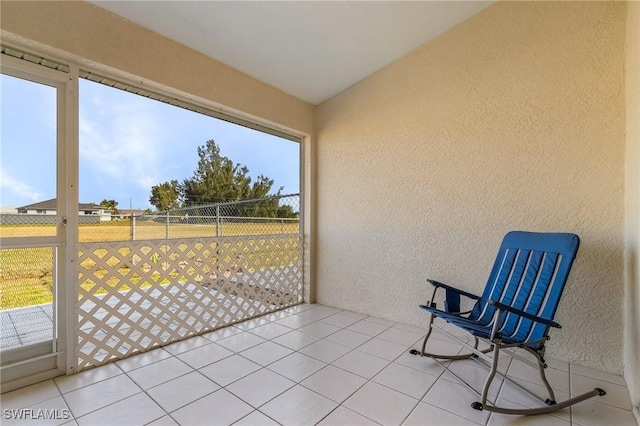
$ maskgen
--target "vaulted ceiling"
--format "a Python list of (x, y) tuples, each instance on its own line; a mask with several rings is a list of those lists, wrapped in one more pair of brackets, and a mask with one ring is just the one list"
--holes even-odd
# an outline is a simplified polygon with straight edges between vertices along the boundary
[(294, 96), (313, 104), (320, 103), (380, 69), (490, 5), (493, 1), (225, 1), (98, 1), (91, 3), (185, 45)]

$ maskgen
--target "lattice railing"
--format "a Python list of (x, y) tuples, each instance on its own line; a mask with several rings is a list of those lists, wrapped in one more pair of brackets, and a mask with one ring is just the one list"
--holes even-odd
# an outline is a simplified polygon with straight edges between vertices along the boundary
[(87, 243), (78, 244), (78, 280), (76, 284), (78, 322), (76, 328), (78, 339), (76, 350), (78, 361), (77, 371), (169, 343), (302, 302), (302, 240), (300, 234), (286, 234), (192, 239)]

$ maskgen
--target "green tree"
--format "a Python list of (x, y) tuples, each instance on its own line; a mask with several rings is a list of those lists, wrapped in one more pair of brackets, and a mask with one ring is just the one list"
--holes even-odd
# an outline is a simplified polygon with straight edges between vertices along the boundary
[(164, 211), (177, 208), (179, 207), (180, 190), (178, 180), (172, 180), (153, 186), (151, 189), (151, 196), (149, 200), (150, 204), (154, 205), (159, 211)]
[(297, 218), (299, 213), (294, 211), (291, 205), (283, 205), (278, 207), (278, 211), (277, 216), (279, 218)]
[(193, 176), (184, 180), (180, 186), (180, 191), (186, 206), (206, 203), (215, 203), (267, 197), (275, 181), (260, 174), (254, 183), (249, 175), (249, 169), (244, 165), (236, 163), (221, 154), (219, 146), (213, 140), (209, 140), (202, 146), (198, 147), (199, 162)]
[(105, 209), (110, 211), (112, 215), (113, 216), (119, 214), (120, 212), (117, 208), (118, 202), (112, 199), (112, 200), (103, 199), (100, 203), (100, 206), (105, 207)]
[[(203, 145), (198, 147), (198, 163), (192, 177), (185, 179), (181, 182), (174, 180), (153, 186), (151, 192), (150, 203), (162, 211), (178, 207), (181, 199), (181, 207), (253, 199), (263, 199), (269, 196), (275, 181), (263, 175), (259, 175), (254, 182), (249, 175), (249, 169), (244, 165), (236, 163), (221, 154), (219, 146), (213, 140), (209, 140)], [(286, 218), (297, 217), (297, 213), (289, 206), (280, 206), (278, 199), (269, 198), (256, 203), (242, 204), (234, 207), (233, 216)], [(280, 195), (284, 187), (280, 187), (275, 195)]]

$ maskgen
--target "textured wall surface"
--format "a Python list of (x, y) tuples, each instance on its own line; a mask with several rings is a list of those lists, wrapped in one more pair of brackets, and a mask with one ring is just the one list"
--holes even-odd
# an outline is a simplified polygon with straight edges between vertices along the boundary
[(1, 29), (35, 42), (75, 55), (83, 60), (87, 60), (138, 76), (181, 91), (198, 96), (251, 115), (306, 133), (312, 133), (313, 107), (306, 103), (197, 52), (119, 17), (84, 1), (49, 1), (17, 2), (3, 2), (0, 25)]
[[(305, 187), (316, 181), (317, 218), (317, 258), (304, 260), (315, 268), (317, 301), (420, 325), (426, 318), (416, 306), (430, 293), (424, 279), (436, 278), (480, 293), (503, 234), (512, 229), (571, 231), (582, 236), (581, 249), (556, 319), (565, 327), (552, 334), (557, 345), (550, 345), (549, 355), (614, 372), (622, 372), (623, 318), (637, 321), (637, 308), (623, 311), (625, 123), (625, 3), (505, 2), (493, 6), (318, 107), (315, 115), (318, 146), (306, 146), (306, 155), (318, 155), (317, 170), (307, 166)], [(211, 59), (84, 2), (2, 2), (1, 29), (32, 41), (207, 99), (245, 113), (311, 134), (314, 116), (313, 107)], [(626, 347), (624, 362), (638, 361)], [(637, 365), (626, 376), (637, 373)]]
[(511, 229), (576, 232), (582, 239), (582, 245), (556, 318), (565, 328), (554, 332), (548, 355), (617, 373), (622, 372), (625, 119), (625, 3), (506, 2), (498, 3), (319, 106), (315, 117), (318, 144), (317, 193), (317, 292), (318, 302), (422, 325), (427, 319), (416, 306), (430, 294), (425, 278), (435, 278), (477, 293), (482, 290), (502, 236)]
[(636, 418), (640, 423), (640, 2), (628, 2), (627, 33), (626, 96), (627, 100), (626, 107), (627, 124), (626, 131), (626, 166), (625, 189), (626, 194), (625, 229), (626, 240), (625, 267), (625, 299), (624, 368), (625, 377), (630, 393)]

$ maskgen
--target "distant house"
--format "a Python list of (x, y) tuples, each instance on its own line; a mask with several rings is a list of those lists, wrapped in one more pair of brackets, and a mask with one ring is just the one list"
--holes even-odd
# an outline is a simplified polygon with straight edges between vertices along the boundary
[(120, 210), (117, 214), (113, 216), (116, 219), (125, 219), (129, 218), (133, 215), (134, 216), (141, 216), (145, 214), (146, 214), (146, 210), (138, 209), (123, 209), (125, 210)]
[[(55, 215), (57, 211), (57, 199), (52, 199), (16, 208), (18, 213), (19, 214)], [(100, 221), (111, 221), (111, 212), (103, 206), (92, 203), (79, 203), (79, 215), (98, 215)]]

